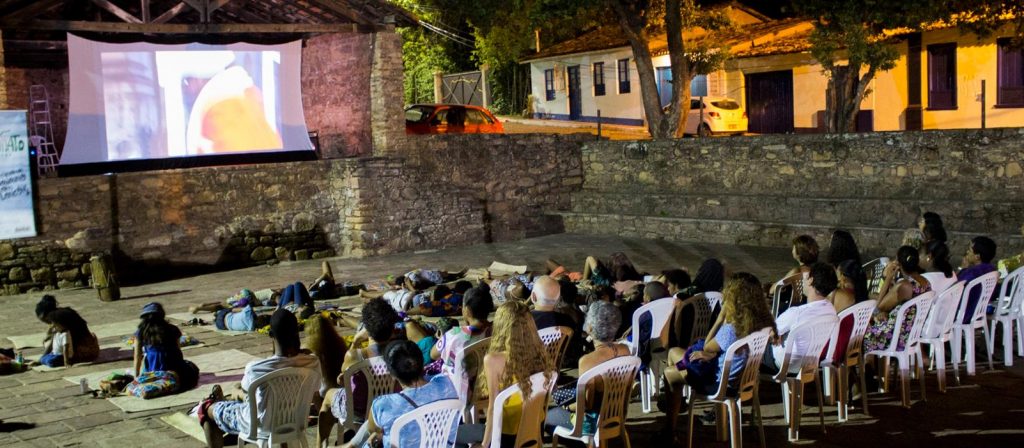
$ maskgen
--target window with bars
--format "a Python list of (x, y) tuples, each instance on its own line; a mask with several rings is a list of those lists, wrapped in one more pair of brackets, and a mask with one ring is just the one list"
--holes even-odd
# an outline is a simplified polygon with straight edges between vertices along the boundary
[(617, 61), (618, 80), (619, 88), (619, 93), (622, 94), (630, 93), (631, 89), (629, 71), (629, 58), (625, 59), (621, 59)]
[(554, 71), (553, 69), (549, 69), (544, 71), (545, 83), (545, 96), (547, 101), (551, 101), (555, 99)]
[(997, 39), (998, 50), (997, 65), (997, 106), (1008, 107), (1024, 107), (1024, 49), (1019, 49), (1010, 48), (1010, 38)]
[(606, 91), (605, 83), (604, 70), (604, 62), (597, 62), (593, 64), (593, 73), (594, 95), (597, 96), (604, 96)]
[(927, 46), (928, 58), (928, 91), (929, 99), (928, 110), (952, 110), (957, 108), (956, 57), (956, 44), (952, 43), (931, 45)]

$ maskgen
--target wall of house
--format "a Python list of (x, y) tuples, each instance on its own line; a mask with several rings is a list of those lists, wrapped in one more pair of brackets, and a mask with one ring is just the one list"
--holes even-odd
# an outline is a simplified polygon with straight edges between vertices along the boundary
[[(569, 109), (566, 68), (575, 65), (580, 65), (582, 116), (580, 121), (596, 121), (597, 111), (601, 111), (602, 121), (606, 123), (636, 125), (642, 125), (644, 116), (640, 94), (640, 84), (630, 48), (562, 56), (538, 61), (531, 62), (531, 99), (534, 118), (562, 119), (567, 120), (569, 116)], [(630, 75), (631, 88), (629, 93), (619, 93), (618, 86), (617, 60), (630, 58)], [(606, 92), (603, 96), (594, 96), (592, 67), (595, 62), (604, 62), (604, 72)], [(544, 70), (555, 69), (555, 99), (551, 101), (546, 100)]]

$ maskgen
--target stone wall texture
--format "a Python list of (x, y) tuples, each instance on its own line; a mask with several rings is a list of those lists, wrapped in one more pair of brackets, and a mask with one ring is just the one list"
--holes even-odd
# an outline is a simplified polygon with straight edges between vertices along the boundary
[(321, 153), (326, 158), (348, 157), (370, 154), (372, 148), (370, 118), (370, 78), (373, 36), (369, 34), (347, 33), (336, 33), (312, 37), (306, 41), (302, 51), (303, 62), (301, 71), (303, 106), (307, 129), (318, 133)]
[(950, 234), (955, 259), (974, 235), (989, 235), (999, 243), (1001, 256), (1020, 252), (1024, 247), (1020, 233), (1024, 218), (1024, 129), (853, 134), (840, 136), (818, 135), (789, 135), (640, 142), (595, 142), (583, 147), (583, 189), (573, 196), (570, 210), (564, 214), (566, 231), (747, 245), (787, 247), (792, 237), (806, 232), (827, 246), (833, 228), (850, 229), (868, 256), (893, 253), (900, 243), (905, 230), (916, 225), (916, 216), (923, 210), (940, 213)]
[(68, 68), (51, 69), (6, 67), (0, 77), (0, 84), (4, 85), (7, 97), (7, 105), (0, 104), (0, 108), (29, 110), (29, 87), (37, 84), (45, 87), (49, 98), (50, 118), (53, 137), (53, 141), (59, 154), (64, 146), (67, 130), (69, 96), (68, 89)]

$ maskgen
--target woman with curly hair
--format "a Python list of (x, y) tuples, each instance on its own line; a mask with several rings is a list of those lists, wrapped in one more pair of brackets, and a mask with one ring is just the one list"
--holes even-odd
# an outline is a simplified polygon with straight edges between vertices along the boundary
[[(545, 372), (545, 380), (554, 381), (555, 370), (546, 353), (528, 306), (520, 302), (507, 302), (498, 308), (494, 323), (494, 329), (488, 351), (484, 359), (483, 371), (478, 382), (482, 383), (488, 396), (487, 416), (492, 415), (495, 404), (495, 398), (502, 390), (516, 384), (526, 396), (532, 393), (530, 376), (539, 372)], [(515, 395), (503, 407), (503, 420), (501, 428), (493, 428), (490, 420), (484, 425), (477, 424), (460, 426), (456, 446), (466, 446), (480, 444), (485, 448), (489, 447), (493, 430), (501, 431), (503, 447), (514, 445), (522, 411), (522, 395)]]
[(669, 387), (668, 431), (674, 434), (681, 403), (682, 385), (687, 384), (697, 392), (703, 394), (714, 393), (723, 379), (735, 382), (745, 365), (746, 354), (736, 354), (729, 373), (720, 372), (726, 359), (721, 355), (733, 342), (765, 327), (770, 327), (774, 330), (775, 324), (764, 297), (760, 281), (752, 274), (741, 272), (733, 275), (723, 290), (723, 309), (705, 339), (699, 340), (685, 351), (681, 347), (672, 348), (668, 354), (668, 365), (663, 372)]
[(322, 315), (315, 315), (306, 321), (305, 327), (306, 337), (306, 348), (319, 359), (322, 381), (319, 396), (322, 398), (328, 389), (341, 387), (337, 381), (347, 349), (345, 342), (338, 334), (334, 328), (334, 324), (327, 318)]

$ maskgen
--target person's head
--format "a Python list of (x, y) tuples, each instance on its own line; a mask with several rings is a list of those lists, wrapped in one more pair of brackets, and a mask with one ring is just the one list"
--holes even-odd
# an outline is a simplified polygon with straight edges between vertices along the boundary
[(506, 358), (505, 368), (498, 382), (503, 389), (517, 382), (526, 397), (531, 392), (529, 377), (538, 372), (552, 372), (553, 366), (547, 355), (528, 306), (521, 302), (506, 302), (499, 307), (496, 313), (491, 341), (488, 353), (503, 353)]
[(828, 250), (827, 258), (827, 262), (835, 266), (846, 260), (854, 260), (859, 264), (861, 261), (859, 250), (857, 245), (852, 235), (848, 231), (842, 230), (837, 230), (833, 232)]
[(819, 246), (814, 238), (808, 235), (800, 235), (793, 239), (792, 244), (792, 254), (794, 259), (802, 265), (807, 266), (817, 262), (819, 254)]
[(448, 286), (444, 285), (437, 285), (432, 292), (431, 297), (432, 301), (440, 301), (445, 298), (452, 294), (452, 290)]
[(456, 282), (452, 288), (452, 292), (456, 294), (464, 294), (468, 290), (472, 288), (473, 286), (471, 282), (466, 280), (461, 280)]
[(623, 281), (630, 280), (639, 281), (643, 279), (631, 261), (625, 253), (621, 252), (615, 252), (611, 254), (608, 267), (613, 281)]
[(589, 306), (583, 326), (584, 331), (596, 342), (601, 343), (613, 342), (616, 338), (618, 330), (621, 325), (621, 313), (618, 307), (608, 302), (600, 301), (595, 301)]
[(920, 258), (918, 249), (911, 246), (901, 246), (897, 252), (897, 261), (904, 274), (919, 274), (923, 272), (920, 266)]
[(270, 330), (269, 334), (273, 339), (275, 343), (275, 354), (286, 356), (293, 356), (298, 354), (301, 346), (297, 319), (293, 313), (283, 308), (275, 311), (271, 317)]
[(567, 278), (564, 277), (558, 280), (560, 291), (560, 298), (561, 302), (571, 305), (577, 304), (579, 297), (579, 290), (577, 286)]
[(506, 301), (523, 301), (529, 298), (530, 294), (530, 291), (523, 282), (516, 278), (510, 278), (504, 289), (504, 297)]
[(984, 236), (979, 236), (972, 239), (965, 258), (967, 259), (970, 265), (974, 265), (982, 263), (990, 263), (995, 257), (997, 246), (993, 240)]
[(645, 283), (644, 290), (644, 294), (643, 299), (644, 303), (649, 303), (649, 302), (670, 296), (668, 289), (663, 283), (656, 281)]
[(397, 313), (388, 302), (381, 300), (371, 300), (362, 307), (362, 322), (370, 338), (377, 344), (383, 344), (390, 340), (394, 332), (395, 324), (401, 320)]
[(690, 286), (691, 280), (689, 273), (682, 269), (672, 269), (663, 271), (662, 272), (662, 277), (667, 288), (670, 294), (674, 294), (680, 290)]
[(939, 214), (932, 212), (923, 212), (921, 216), (918, 219), (918, 228), (923, 231), (929, 225), (940, 227), (944, 227), (943, 222)]
[(693, 285), (697, 287), (697, 292), (722, 291), (725, 277), (725, 270), (723, 264), (718, 260), (714, 258), (708, 258), (702, 263), (693, 281)]
[(416, 343), (406, 340), (400, 340), (389, 343), (383, 353), (384, 360), (389, 372), (398, 380), (401, 385), (408, 386), (423, 378), (423, 355)]
[(837, 287), (838, 281), (835, 268), (828, 264), (822, 262), (818, 262), (811, 265), (807, 281), (803, 282), (804, 294), (808, 297), (808, 301), (821, 300), (831, 294)]
[(726, 322), (731, 322), (734, 326), (738, 337), (743, 337), (762, 328), (769, 327), (775, 328), (774, 320), (770, 313), (761, 283), (756, 276), (745, 272), (740, 272), (731, 276), (723, 291), (723, 308), (722, 312)]
[(50, 323), (49, 314), (57, 309), (58, 305), (57, 301), (53, 295), (44, 295), (36, 305), (35, 312), (38, 319), (43, 322), (48, 324)]
[(840, 287), (852, 288), (854, 290), (855, 302), (858, 303), (868, 299), (868, 291), (866, 279), (861, 264), (853, 260), (844, 260), (836, 269)]
[(177, 343), (175, 332), (170, 329), (172, 325), (166, 322), (165, 315), (165, 311), (161, 304), (157, 302), (151, 302), (143, 307), (140, 313), (140, 323), (138, 327), (138, 343), (144, 346), (161, 346), (172, 345)]
[(535, 280), (531, 297), (531, 301), (534, 303), (535, 309), (542, 311), (552, 311), (558, 303), (561, 291), (561, 287), (557, 280), (545, 275), (539, 277)]
[(483, 323), (488, 322), (488, 317), (494, 310), (494, 303), (489, 290), (486, 286), (478, 286), (467, 290), (463, 298), (463, 316), (468, 319)]
[(338, 334), (332, 321), (321, 314), (317, 314), (307, 320), (304, 327), (306, 335), (306, 346), (319, 360), (322, 378), (334, 387), (335, 380), (340, 373), (344, 358), (347, 349), (344, 341)]
[(953, 274), (953, 267), (950, 261), (950, 251), (946, 243), (938, 240), (933, 240), (925, 245), (922, 249), (923, 255), (920, 262), (923, 269), (928, 270), (932, 270), (943, 273), (946, 278), (951, 278)]

